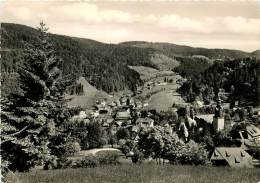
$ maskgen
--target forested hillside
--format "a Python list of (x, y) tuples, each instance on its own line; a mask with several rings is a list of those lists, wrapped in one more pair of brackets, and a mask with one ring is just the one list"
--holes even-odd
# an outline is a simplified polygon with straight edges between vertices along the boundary
[(192, 75), (192, 72), (189, 72), (188, 79), (182, 86), (179, 90), (182, 95), (188, 102), (192, 102), (195, 100), (200, 100), (208, 103), (213, 100), (213, 98), (218, 91), (218, 89), (222, 88), (230, 94), (228, 98), (229, 102), (232, 104), (237, 100), (242, 103), (246, 103), (252, 105), (259, 105), (260, 88), (259, 83), (260, 65), (260, 61), (255, 58), (246, 58), (242, 59), (220, 60), (215, 62), (201, 73), (195, 72)]
[[(86, 77), (88, 81), (99, 89), (102, 89), (108, 92), (121, 90), (126, 88), (134, 90), (133, 89), (142, 82), (138, 73), (126, 66), (131, 65), (139, 65), (155, 67), (150, 61), (151, 54), (153, 53), (153, 49), (149, 48), (145, 49), (123, 45), (105, 44), (95, 41), (87, 39), (83, 39), (57, 35), (51, 34), (50, 37), (53, 43), (54, 48), (59, 56), (63, 59), (62, 68), (64, 74), (72, 74), (78, 76), (82, 76)], [(1, 65), (1, 71), (2, 75), (7, 72), (16, 72), (18, 65), (24, 61), (21, 60), (21, 56), (25, 42), (37, 42), (37, 33), (35, 29), (23, 25), (4, 23), (2, 25), (3, 30), (2, 33), (3, 44), (1, 52), (2, 56)], [(15, 78), (5, 77), (3, 76), (4, 79), (3, 84), (3, 88), (8, 85), (10, 88), (10, 84), (9, 80), (11, 79), (11, 83), (14, 83)], [(9, 89), (6, 88), (2, 94), (4, 95)], [(5, 83), (9, 83), (6, 86)]]
[[(195, 48), (187, 46), (183, 46), (167, 43), (153, 43), (136, 41), (134, 42), (126, 42), (118, 44), (107, 44), (92, 40), (65, 36), (60, 35), (50, 34), (50, 38), (58, 56), (62, 58), (63, 61), (60, 67), (65, 75), (73, 75), (73, 77), (77, 77), (81, 76), (85, 77), (87, 81), (98, 89), (101, 89), (107, 92), (119, 91), (123, 89), (128, 89), (135, 90), (137, 86), (142, 84), (139, 73), (127, 66), (147, 66), (152, 68), (168, 70), (173, 70), (179, 73), (185, 77), (190, 77), (194, 75), (198, 75), (206, 70), (217, 60), (231, 60), (235, 58), (259, 57), (259, 50), (249, 53), (237, 50), (217, 49)], [(23, 63), (22, 57), (24, 46), (26, 42), (32, 43), (38, 41), (36, 29), (23, 25), (7, 23), (1, 23), (1, 39), (2, 43), (1, 56), (1, 70), (2, 92), (3, 96), (7, 95), (10, 91), (18, 89), (16, 79), (17, 75), (16, 72), (19, 65)]]
[(129, 45), (142, 48), (153, 48), (164, 53), (165, 55), (170, 56), (185, 56), (202, 55), (212, 59), (223, 58), (227, 57), (236, 58), (242, 58), (254, 56), (260, 57), (259, 56), (259, 50), (250, 53), (238, 50), (221, 49), (217, 49), (197, 48), (188, 46), (172, 44), (170, 43), (158, 43), (139, 41), (131, 41), (129, 42), (124, 42), (120, 44), (125, 45)]

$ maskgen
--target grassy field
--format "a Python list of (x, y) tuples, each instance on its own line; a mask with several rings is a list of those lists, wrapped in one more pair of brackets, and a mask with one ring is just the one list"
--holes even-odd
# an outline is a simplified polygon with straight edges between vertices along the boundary
[(140, 66), (130, 66), (128, 67), (134, 70), (140, 74), (140, 78), (144, 81), (148, 81), (153, 79), (154, 78), (168, 76), (174, 75), (174, 72), (170, 70), (158, 70), (150, 67)]
[(54, 170), (45, 171), (41, 170), (27, 173), (22, 173), (16, 174), (16, 177), (9, 178), (9, 183), (215, 183), (213, 182), (222, 183), (256, 183), (260, 181), (260, 169), (238, 169), (211, 167), (197, 167), (187, 166), (155, 165), (147, 165), (149, 164), (137, 165), (129, 164), (127, 165), (121, 165), (100, 167), (89, 169), (76, 169)]
[(70, 99), (68, 103), (69, 108), (70, 107), (74, 107), (81, 106), (81, 107), (90, 109), (96, 102), (97, 100), (101, 100), (105, 99), (109, 102), (108, 103), (114, 100), (114, 98), (106, 93), (106, 92), (97, 89), (93, 86), (88, 83), (85, 78), (81, 77), (80, 77), (77, 82), (78, 83), (82, 85), (83, 85), (83, 94), (81, 95), (70, 95), (65, 97), (68, 99)]
[[(165, 85), (159, 85), (153, 86), (149, 89), (145, 88), (142, 91), (141, 97), (142, 95), (145, 99), (145, 95), (153, 93), (150, 97), (145, 100), (149, 105), (144, 108), (146, 109), (155, 109), (158, 111), (166, 111), (170, 109), (171, 109), (173, 104), (181, 104), (185, 105), (186, 104), (184, 100), (182, 98), (179, 93), (175, 92), (179, 86), (180, 85), (175, 82), (182, 77), (176, 74), (171, 76), (167, 76), (168, 80), (172, 79), (172, 83), (169, 83), (169, 82)], [(164, 78), (166, 77), (156, 77), (156, 78), (149, 80), (156, 83), (158, 82), (163, 83), (164, 83)], [(155, 91), (160, 91), (158, 92), (154, 93)]]

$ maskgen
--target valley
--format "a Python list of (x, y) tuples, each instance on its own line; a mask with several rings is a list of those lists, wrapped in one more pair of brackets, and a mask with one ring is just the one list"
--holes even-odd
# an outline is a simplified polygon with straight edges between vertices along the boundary
[[(209, 179), (207, 172), (213, 177), (216, 166), (227, 166), (233, 168), (244, 168), (254, 176), (252, 180), (257, 176), (255, 172), (260, 165), (260, 153), (259, 72), (260, 64), (257, 50), (251, 53), (237, 50), (197, 48), (169, 43), (129, 42), (109, 44), (87, 39), (50, 34), (42, 22), (37, 30), (23, 25), (6, 23), (2, 25), (8, 32), (3, 37), (4, 43), (1, 52), (1, 88), (3, 110), (0, 111), (3, 128), (3, 148), (6, 171), (33, 171), (25, 174), (16, 174), (23, 179), (33, 183), (31, 174), (35, 173), (37, 180), (41, 181), (41, 175), (52, 176), (49, 181), (62, 181), (59, 171), (69, 174), (69, 178), (80, 175), (80, 182), (91, 180), (97, 182), (105, 179), (100, 174), (104, 175), (114, 182), (118, 182), (118, 177), (110, 176), (110, 169), (118, 171), (119, 176), (129, 174), (136, 175), (130, 182), (146, 181), (157, 182), (161, 176), (167, 176), (162, 182), (173, 179), (169, 172), (176, 171), (177, 181), (190, 180), (178, 170), (187, 172), (195, 182), (201, 179), (206, 183)], [(98, 170), (94, 176), (102, 177), (100, 180), (81, 175), (86, 167), (87, 171)], [(226, 169), (220, 168), (225, 176), (222, 182), (230, 179), (230, 175), (224, 173)], [(162, 169), (160, 176), (153, 176), (158, 169)], [(191, 172), (203, 173), (202, 179)], [(229, 171), (238, 176), (233, 169)], [(143, 171), (145, 178), (139, 173)], [(234, 183), (238, 179), (233, 178)]]

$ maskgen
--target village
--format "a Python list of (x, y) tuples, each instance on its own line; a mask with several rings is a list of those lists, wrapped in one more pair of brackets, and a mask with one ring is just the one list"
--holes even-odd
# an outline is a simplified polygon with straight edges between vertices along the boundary
[[(208, 105), (204, 105), (200, 100), (193, 103), (177, 102), (165, 108), (163, 103), (158, 105), (159, 107), (154, 106), (150, 107), (149, 101), (153, 95), (162, 92), (167, 92), (171, 91), (171, 96), (181, 98), (176, 91), (176, 87), (184, 80), (182, 78), (173, 74), (169, 76), (161, 76), (148, 81), (134, 93), (129, 91), (121, 93), (117, 100), (108, 102), (105, 99), (97, 100), (93, 106), (89, 109), (82, 110), (72, 118), (75, 121), (83, 121), (88, 124), (91, 120), (99, 124), (103, 129), (112, 135), (116, 135), (118, 131), (124, 129), (129, 134), (128, 138), (137, 144), (139, 139), (138, 134), (142, 131), (154, 128), (158, 126), (162, 127), (171, 134), (177, 134), (182, 142), (186, 143), (196, 135), (202, 137), (211, 136), (229, 129), (236, 125), (245, 123), (246, 118), (252, 121), (259, 121), (259, 110), (255, 109), (251, 107), (243, 108), (238, 107), (238, 100), (234, 107), (230, 108), (230, 103), (226, 102), (229, 94), (220, 88), (216, 101)], [(248, 152), (252, 149), (260, 147), (260, 130), (258, 126), (251, 123), (243, 128), (230, 131), (230, 135), (234, 144), (230, 144), (226, 146), (221, 145), (214, 148), (214, 150), (210, 155), (209, 160), (213, 165), (217, 165), (233, 167), (249, 167), (260, 166), (260, 161), (252, 157)], [(168, 120), (160, 120), (160, 114), (167, 112), (176, 117), (174, 119)], [(120, 149), (120, 141), (115, 141), (104, 146)], [(133, 156), (134, 152), (130, 150), (124, 155), (128, 158)], [(147, 98), (147, 91), (151, 91)], [(171, 89), (173, 85), (175, 89)]]

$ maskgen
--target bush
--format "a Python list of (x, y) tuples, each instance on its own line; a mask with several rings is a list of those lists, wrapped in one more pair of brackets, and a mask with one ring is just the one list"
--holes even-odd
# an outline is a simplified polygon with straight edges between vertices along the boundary
[(119, 153), (117, 152), (107, 151), (97, 152), (96, 156), (92, 155), (85, 156), (83, 159), (77, 160), (73, 164), (71, 167), (74, 168), (91, 168), (99, 166), (108, 165), (112, 165), (119, 164), (118, 158), (119, 160)]
[(132, 156), (132, 162), (135, 163), (142, 163), (142, 162), (144, 159), (144, 154), (141, 152), (137, 150), (133, 153), (135, 154)]
[(117, 132), (116, 135), (118, 140), (123, 139), (128, 139), (130, 137), (130, 133), (129, 130), (128, 130), (124, 128), (120, 128)]
[(221, 131), (220, 131), (213, 135), (213, 138), (214, 146), (219, 146), (230, 147), (234, 144), (232, 138), (230, 134), (230, 129), (225, 129)]
[(81, 149), (81, 148), (78, 142), (66, 142), (65, 144), (61, 145), (59, 149), (60, 153), (60, 156), (66, 157), (71, 156), (80, 151)]
[(119, 164), (118, 158), (119, 160), (119, 154), (118, 152), (108, 151), (100, 151), (102, 152), (98, 152), (96, 155), (96, 156), (98, 160), (100, 165), (104, 165)]
[(73, 168), (90, 168), (97, 167), (99, 165), (99, 161), (98, 158), (92, 155), (88, 155), (90, 156), (85, 156), (84, 159), (78, 160), (77, 160), (73, 166)]
[(199, 165), (205, 165), (209, 163), (208, 158), (208, 154), (206, 150), (202, 144), (198, 144), (191, 140), (191, 141), (185, 144), (179, 145), (176, 146), (175, 150), (171, 152), (171, 158), (172, 156), (171, 162), (172, 162), (176, 164)]
[(81, 149), (80, 144), (77, 142), (72, 142), (68, 143), (66, 147), (67, 147), (67, 154), (71, 155), (75, 155), (74, 154), (79, 152)]
[(52, 167), (55, 169), (63, 169), (72, 167), (72, 165), (73, 161), (71, 160), (67, 160), (69, 159), (62, 157), (64, 158), (59, 158), (56, 162), (56, 166)]

